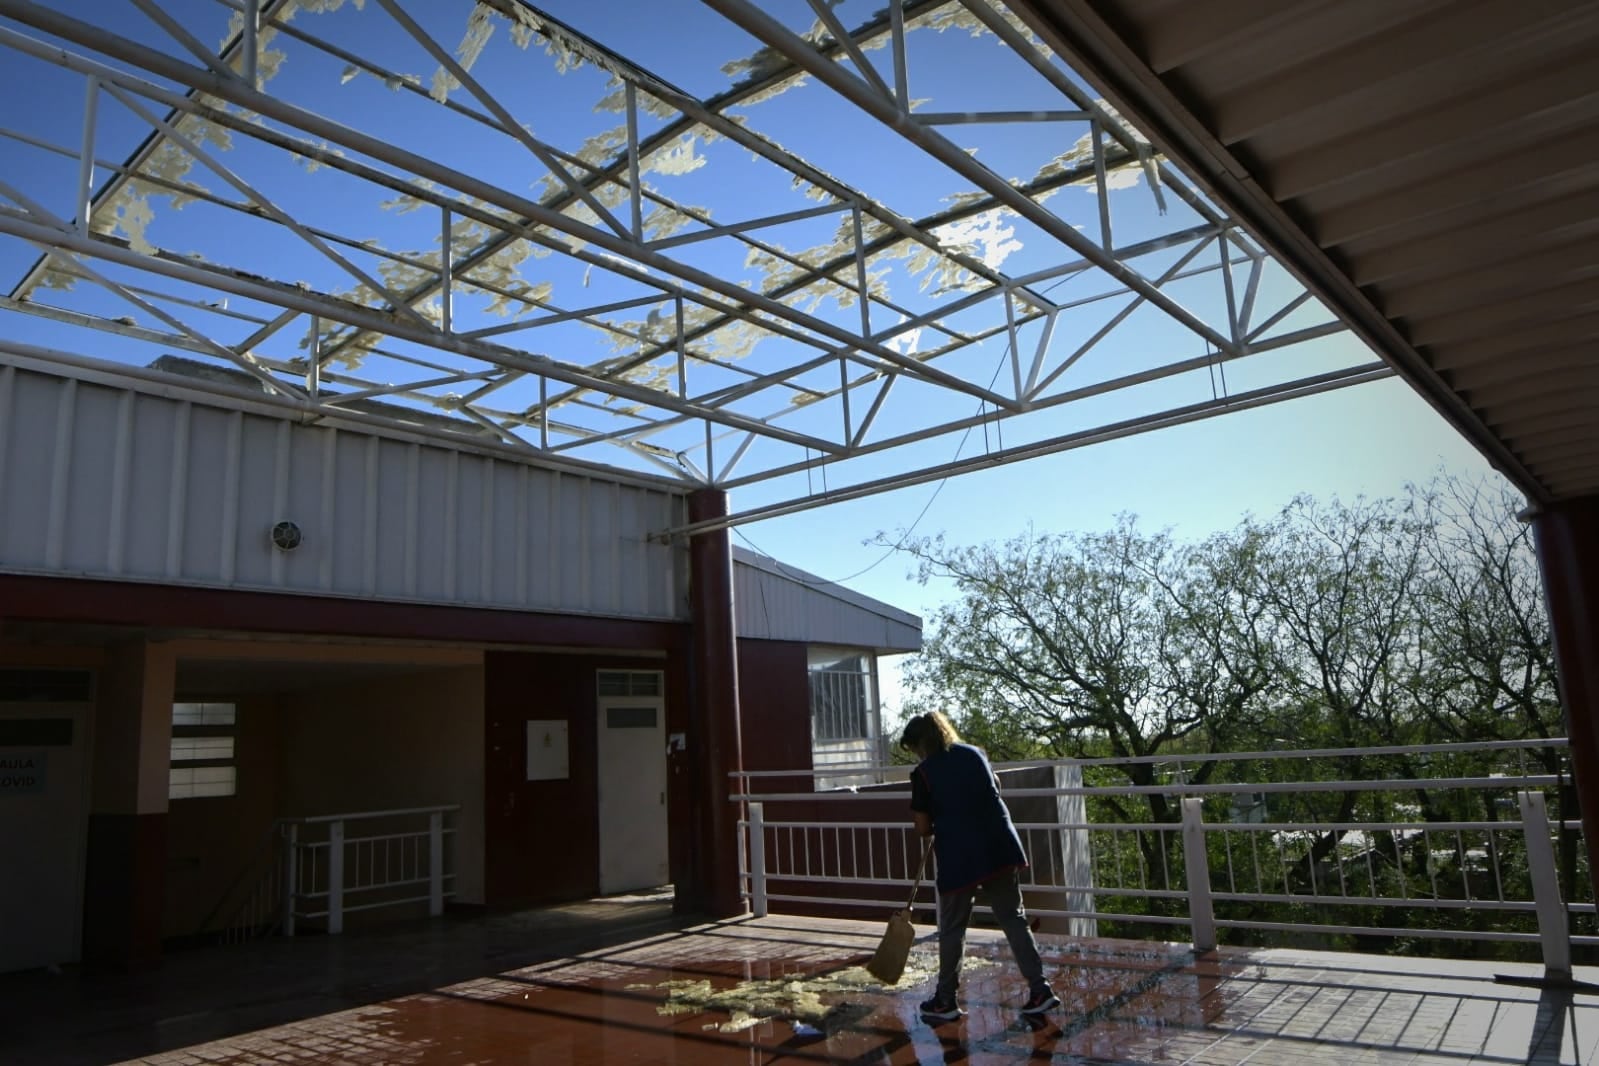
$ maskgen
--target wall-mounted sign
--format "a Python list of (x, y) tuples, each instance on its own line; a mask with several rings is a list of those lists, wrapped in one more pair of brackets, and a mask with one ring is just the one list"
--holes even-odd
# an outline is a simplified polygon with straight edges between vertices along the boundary
[(12, 750), (0, 749), (0, 797), (10, 795), (40, 793), (45, 790), (47, 756), (43, 750)]
[(568, 724), (567, 720), (529, 720), (526, 724), (526, 770), (527, 780), (563, 780), (569, 778)]

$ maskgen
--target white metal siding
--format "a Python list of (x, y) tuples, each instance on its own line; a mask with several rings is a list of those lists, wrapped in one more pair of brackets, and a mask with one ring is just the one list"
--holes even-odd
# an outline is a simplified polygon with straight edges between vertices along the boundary
[[(682, 619), (684, 550), (648, 540), (648, 535), (683, 522), (683, 498), (671, 492), (523, 464), (468, 450), (377, 435), (360, 428), (306, 425), (267, 413), (231, 409), (198, 393), (121, 386), (0, 365), (0, 567), (4, 570), (647, 618)], [(291, 553), (270, 544), (270, 527), (285, 518), (301, 525), (305, 542)]]
[(735, 552), (734, 587), (737, 632), (744, 637), (865, 648), (884, 652), (920, 650), (922, 625), (917, 617), (767, 559)]

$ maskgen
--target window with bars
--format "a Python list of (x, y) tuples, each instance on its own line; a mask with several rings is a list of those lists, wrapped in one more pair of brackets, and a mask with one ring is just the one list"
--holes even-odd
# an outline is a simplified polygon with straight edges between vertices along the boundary
[(819, 741), (840, 741), (869, 739), (874, 735), (875, 711), (872, 657), (866, 653), (833, 649), (812, 649), (809, 658), (809, 688), (814, 740)]
[(207, 702), (201, 703), (186, 702), (173, 704), (169, 781), (169, 799), (233, 796), (237, 788), (236, 745), (237, 709), (234, 703)]

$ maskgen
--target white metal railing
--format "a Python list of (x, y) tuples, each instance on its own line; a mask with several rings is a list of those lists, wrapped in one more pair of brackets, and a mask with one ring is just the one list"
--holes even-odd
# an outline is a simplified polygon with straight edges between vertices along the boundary
[(284, 935), (294, 935), (299, 922), (324, 918), (327, 933), (342, 933), (346, 914), (354, 912), (427, 903), (429, 915), (442, 915), (445, 899), (453, 896), (454, 866), (452, 847), (455, 830), (449, 819), (460, 807), (452, 805), (342, 814), (280, 820), (283, 889), (281, 927)]
[[(1024, 883), (1032, 915), (1070, 922), (1070, 931), (1088, 933), (1100, 921), (1167, 928), (1185, 925), (1197, 950), (1215, 947), (1221, 930), (1250, 930), (1256, 938), (1306, 933), (1535, 944), (1548, 970), (1570, 972), (1572, 945), (1599, 946), (1579, 821), (1549, 822), (1546, 795), (1569, 783), (1564, 740), (1236, 753), (1222, 755), (996, 764), (1006, 782), (1003, 792), (1033, 864)], [(747, 811), (741, 848), (746, 895), (755, 913), (820, 906), (882, 909), (892, 890), (904, 891), (921, 850), (905, 815), (888, 821), (881, 803), (907, 804), (907, 766), (881, 768), (893, 783), (881, 789), (792, 792), (762, 791), (763, 779), (803, 777), (804, 771), (738, 773), (734, 799)], [(1408, 765), (1410, 776), (1362, 780), (1328, 776), (1341, 761), (1389, 759)], [(1091, 820), (1087, 808), (1149, 806), (1152, 799), (1164, 805), (1166, 820)], [(1193, 780), (1247, 762), (1254, 781)], [(1149, 784), (1097, 783), (1140, 764), (1148, 771)], [(1563, 833), (1566, 846), (1563, 872), (1554, 843)], [(1018, 778), (1053, 778), (1041, 786)], [(1572, 933), (1574, 921), (1591, 931)]]

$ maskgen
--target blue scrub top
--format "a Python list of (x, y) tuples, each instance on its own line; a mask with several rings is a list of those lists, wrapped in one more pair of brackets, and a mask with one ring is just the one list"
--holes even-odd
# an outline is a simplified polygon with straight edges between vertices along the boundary
[(1000, 798), (990, 764), (981, 749), (967, 744), (957, 744), (920, 762), (913, 773), (911, 810), (928, 814), (932, 820), (937, 871), (936, 883), (940, 893), (968, 890), (1004, 872), (1028, 866), (1022, 844), (1004, 802)]

